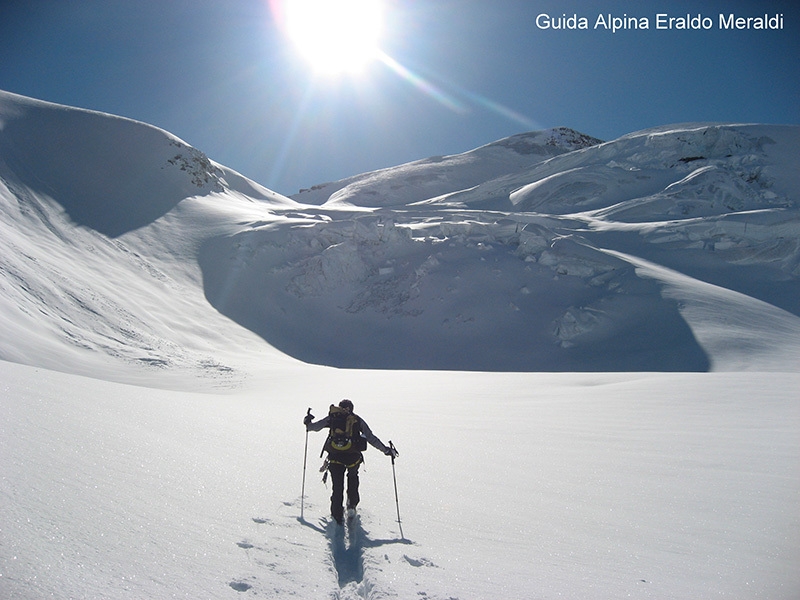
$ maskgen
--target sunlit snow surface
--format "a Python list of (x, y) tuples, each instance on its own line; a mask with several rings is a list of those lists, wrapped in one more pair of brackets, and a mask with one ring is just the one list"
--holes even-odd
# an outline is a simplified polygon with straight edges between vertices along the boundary
[[(605, 143), (564, 128), (524, 134), (456, 156), (434, 158), (319, 186), (288, 199), (243, 178), (166, 132), (140, 123), (0, 93), (0, 380), (0, 597), (19, 598), (707, 598), (797, 598), (800, 542), (799, 275), (800, 128), (787, 126), (692, 124), (648, 130)], [(341, 397), (350, 397), (378, 435), (401, 449), (396, 472), (405, 539), (399, 533), (390, 461), (368, 451), (360, 518), (341, 536), (327, 521), (328, 492), (317, 473), (322, 434), (311, 435), (302, 520), (300, 495), (305, 439), (301, 419), (310, 406), (318, 416)]]
[[(256, 388), (229, 395), (172, 392), (127, 386), (0, 362), (4, 399), (1, 412), (0, 592), (6, 598), (235, 598), (239, 588), (256, 598), (636, 598), (796, 598), (800, 588), (798, 510), (800, 441), (796, 374), (513, 374), (352, 371), (310, 367), (267, 372)], [(350, 396), (376, 433), (399, 446), (396, 473), (404, 539), (399, 535), (390, 460), (370, 449), (362, 473), (360, 528), (353, 539), (335, 537), (327, 520), (329, 493), (317, 473), (323, 434), (310, 435), (304, 520), (299, 520), (304, 444), (302, 417), (310, 405), (318, 416), (332, 400)]]

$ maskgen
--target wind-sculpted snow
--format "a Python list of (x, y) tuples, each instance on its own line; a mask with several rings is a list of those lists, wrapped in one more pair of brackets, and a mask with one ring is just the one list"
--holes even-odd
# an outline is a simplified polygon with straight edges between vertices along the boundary
[[(318, 364), (350, 368), (510, 371), (693, 371), (753, 368), (794, 370), (800, 362), (792, 332), (800, 331), (800, 128), (792, 126), (692, 124), (646, 130), (606, 143), (565, 128), (520, 134), (459, 155), (432, 158), (312, 188), (289, 200), (219, 165), (170, 134), (141, 123), (3, 94), (0, 98), (0, 197), (3, 209), (2, 297), (6, 338), (0, 356), (19, 362), (75, 365), (88, 356), (167, 370), (214, 367), (230, 378), (240, 349)], [(737, 326), (725, 334), (727, 314), (736, 314)], [(769, 305), (769, 324), (757, 317)], [(244, 327), (230, 329), (224, 316)], [(773, 325), (783, 333), (769, 338)]]
[[(253, 205), (288, 207), (294, 203), (207, 159), (205, 155), (164, 131), (126, 119), (39, 102), (0, 91), (0, 340), (0, 359), (115, 379), (130, 380), (130, 369), (161, 373), (167, 386), (176, 373), (193, 372), (202, 386), (231, 385), (242, 377), (220, 343), (219, 323), (228, 323), (204, 302), (196, 266), (195, 237), (212, 235), (220, 213), (226, 220), (249, 213)], [(189, 220), (178, 217), (187, 207), (203, 204), (209, 209), (193, 209)], [(238, 334), (229, 332), (221, 339), (234, 339)]]
[(241, 176), (210, 161), (205, 154), (164, 131), (132, 120), (30, 100), (0, 91), (0, 174), (11, 185), (54, 199), (76, 224), (89, 227), (109, 237), (115, 237), (149, 224), (165, 214), (185, 198), (237, 187), (250, 196), (278, 198), (276, 194), (255, 185), (245, 185)]

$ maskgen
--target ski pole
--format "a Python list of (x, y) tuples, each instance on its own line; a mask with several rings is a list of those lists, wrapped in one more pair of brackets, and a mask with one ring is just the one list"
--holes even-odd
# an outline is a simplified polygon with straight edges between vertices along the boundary
[(402, 528), (401, 517), (400, 519), (399, 503), (397, 487), (395, 465), (395, 457), (397, 453), (395, 447), (391, 441), (389, 441), (389, 446), (392, 451), (391, 458), (393, 477), (394, 489), (396, 505), (397, 515), (398, 519), (397, 520), (399, 527), (401, 535), (401, 539), (405, 540)]
[[(305, 444), (304, 452), (303, 471), (303, 475), (301, 493), (301, 512), (300, 519), (303, 520), (304, 518), (304, 493), (306, 473), (307, 460), (308, 438), (308, 428), (306, 425)], [(307, 413), (308, 417), (311, 413), (311, 408), (309, 406)]]

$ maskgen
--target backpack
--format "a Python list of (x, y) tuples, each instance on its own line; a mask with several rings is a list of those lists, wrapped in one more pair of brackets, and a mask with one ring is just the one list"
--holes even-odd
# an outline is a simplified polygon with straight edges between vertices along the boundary
[(360, 422), (359, 417), (335, 405), (331, 405), (329, 411), (329, 435), (323, 450), (332, 453), (351, 453), (360, 452), (366, 450), (367, 442), (361, 433)]

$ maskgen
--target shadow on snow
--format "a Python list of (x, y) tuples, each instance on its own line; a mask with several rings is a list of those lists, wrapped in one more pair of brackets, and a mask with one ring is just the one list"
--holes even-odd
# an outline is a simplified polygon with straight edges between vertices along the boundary
[(364, 566), (363, 553), (366, 548), (373, 548), (391, 544), (413, 544), (409, 539), (371, 539), (361, 525), (360, 519), (357, 515), (344, 527), (331, 520), (322, 527), (298, 517), (300, 523), (324, 535), (328, 538), (332, 561), (337, 574), (339, 586), (344, 587), (351, 583), (361, 584), (364, 578)]

